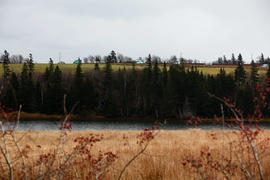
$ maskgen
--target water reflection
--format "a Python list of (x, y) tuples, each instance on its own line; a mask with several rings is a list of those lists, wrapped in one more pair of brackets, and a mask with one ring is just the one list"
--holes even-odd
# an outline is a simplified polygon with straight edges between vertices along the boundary
[[(151, 128), (154, 124), (154, 122), (149, 122), (127, 121), (72, 121), (72, 129), (75, 130), (141, 130), (147, 128)], [(58, 130), (61, 125), (61, 121), (54, 121), (38, 120), (34, 121), (30, 120), (20, 120), (19, 130)], [(186, 124), (186, 122), (176, 121), (171, 121), (162, 126), (161, 128), (167, 130), (181, 130), (193, 128), (195, 127)], [(214, 125), (211, 123), (204, 123), (199, 125), (197, 128), (200, 129), (204, 129), (208, 130), (213, 129), (223, 129), (222, 125)], [(264, 129), (270, 129), (270, 124), (268, 123), (261, 123), (259, 126)], [(224, 129), (232, 129), (230, 128), (224, 127)]]

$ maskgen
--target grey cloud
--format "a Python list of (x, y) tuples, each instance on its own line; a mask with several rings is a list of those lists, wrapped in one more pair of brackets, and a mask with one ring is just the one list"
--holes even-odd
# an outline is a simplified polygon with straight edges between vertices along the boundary
[(180, 52), (186, 57), (199, 59), (205, 61), (212, 61), (224, 54), (228, 56), (232, 53), (242, 52), (245, 58), (249, 58), (251, 54), (257, 54), (264, 52), (266, 56), (270, 55), (269, 45), (270, 39), (269, 33), (270, 28), (268, 8), (270, 4), (267, 0), (228, 0), (224, 1), (208, 0), (201, 1), (197, 0), (116, 0), (112, 1), (106, 0), (45, 0), (11, 0), (0, 0), (0, 52), (6, 49), (15, 53), (28, 54), (30, 50), (38, 61), (47, 61), (49, 57), (57, 57), (61, 51), (63, 58), (70, 61), (74, 58), (91, 54), (106, 54), (112, 49), (133, 57), (144, 56), (151, 53), (165, 57), (175, 54), (179, 56)]

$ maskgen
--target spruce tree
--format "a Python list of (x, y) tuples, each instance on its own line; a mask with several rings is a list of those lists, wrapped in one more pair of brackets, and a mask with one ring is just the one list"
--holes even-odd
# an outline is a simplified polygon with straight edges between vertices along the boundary
[(153, 83), (155, 83), (159, 80), (160, 74), (160, 70), (158, 66), (158, 62), (156, 61), (154, 62), (153, 75)]
[(231, 57), (232, 64), (236, 64), (236, 60), (233, 52), (232, 54), (232, 59)]
[(243, 66), (244, 63), (243, 62), (242, 55), (240, 54), (239, 53), (238, 60), (237, 59), (238, 63), (236, 70), (235, 68), (235, 80), (237, 87), (239, 87), (245, 83), (246, 77), (246, 73)]
[(104, 71), (105, 75), (103, 81), (102, 100), (103, 98), (103, 110), (106, 116), (110, 116), (114, 115), (116, 111), (115, 112), (115, 107), (114, 103), (112, 90), (113, 90), (112, 74), (112, 70), (111, 63), (107, 62)]
[(63, 113), (63, 104), (64, 90), (62, 86), (62, 72), (58, 66), (57, 65), (53, 74), (51, 87), (52, 93), (53, 104), (51, 104), (53, 107), (53, 113)]
[(152, 79), (152, 58), (150, 54), (149, 55), (146, 62), (147, 66), (144, 70), (146, 74), (146, 76), (145, 77), (147, 82), (145, 83), (149, 83), (147, 84), (151, 83)]
[(117, 63), (117, 59), (115, 51), (112, 50), (110, 54), (111, 60), (111, 62), (116, 63)]
[(83, 81), (83, 76), (82, 71), (81, 64), (79, 61), (76, 68), (75, 76), (74, 79), (75, 87), (80, 87), (82, 85)]
[(266, 75), (268, 79), (269, 78), (270, 80), (270, 63), (268, 63), (268, 67)]
[(106, 58), (106, 63), (112, 63), (113, 62), (112, 59), (111, 55), (108, 55)]
[(164, 88), (167, 84), (168, 82), (168, 78), (167, 65), (165, 61), (163, 64), (163, 70), (162, 74), (163, 84)]
[(32, 77), (34, 70), (34, 66), (32, 54), (30, 52), (29, 57), (29, 59), (27, 63), (28, 64), (29, 72), (29, 77), (32, 81)]
[(4, 82), (10, 75), (11, 71), (9, 67), (10, 60), (9, 59), (9, 54), (5, 49), (4, 53), (4, 57), (2, 67), (3, 65), (3, 76)]
[[(268, 67), (267, 71), (266, 76), (268, 82), (267, 87), (270, 88), (270, 63), (268, 63)], [(264, 110), (264, 113), (262, 114), (264, 114), (268, 117), (270, 117), (270, 103), (267, 103), (267, 105)], [(270, 102), (270, 92), (267, 92), (266, 98), (266, 102)]]
[(259, 77), (258, 72), (258, 67), (257, 69), (256, 65), (252, 59), (251, 66), (251, 72), (250, 76), (251, 86), (255, 91), (256, 85), (257, 81), (258, 83), (259, 78), (258, 75)]
[(13, 109), (14, 110), (18, 110), (18, 106), (19, 88), (19, 84), (16, 73), (12, 72), (12, 73), (6, 88), (4, 92), (1, 95), (1, 102), (6, 106)]
[(76, 65), (76, 70), (71, 86), (69, 93), (68, 99), (70, 106), (74, 105), (77, 102), (79, 102), (78, 106), (75, 111), (75, 113), (79, 113), (77, 112), (81, 109), (82, 105), (83, 107), (82, 100), (84, 97), (84, 95), (82, 93), (84, 87), (84, 83), (82, 71), (81, 66), (81, 62), (78, 62), (77, 67)]
[(260, 61), (259, 59), (260, 64), (265, 64), (265, 59), (263, 53), (261, 53)]
[(152, 87), (151, 89), (152, 93), (151, 97), (152, 99), (152, 104), (155, 116), (158, 119), (160, 115), (160, 111), (161, 101), (163, 98), (162, 84), (161, 73), (160, 68), (159, 70), (157, 59), (154, 63), (153, 74), (152, 83), (151, 81)]
[(120, 112), (121, 116), (127, 116), (128, 106), (127, 108), (127, 103), (129, 94), (127, 94), (127, 85), (126, 72), (124, 69), (123, 71), (119, 68), (117, 75), (117, 79), (115, 85), (115, 86), (118, 92), (117, 99), (119, 100), (120, 108)]
[(152, 69), (152, 58), (150, 54), (149, 54), (147, 59), (146, 62), (148, 70), (151, 71)]
[(184, 58), (181, 57), (180, 60), (180, 70), (184, 72), (185, 70)]
[(97, 71), (99, 71), (100, 70), (99, 65), (100, 64), (96, 63), (95, 64), (94, 70)]
[(129, 114), (137, 112), (139, 103), (138, 104), (139, 98), (138, 91), (139, 87), (138, 80), (138, 73), (135, 67), (135, 63), (132, 63), (132, 69), (131, 74), (130, 74), (127, 82), (128, 84), (128, 88), (127, 93), (128, 91), (129, 97), (128, 106), (131, 112), (129, 112)]
[(147, 66), (144, 68), (142, 80), (142, 96), (143, 100), (142, 105), (143, 110), (141, 112), (145, 114), (151, 113), (152, 109), (152, 94), (153, 86), (152, 75), (153, 77), (152, 70), (152, 58), (150, 54), (149, 55), (146, 61)]
[(54, 63), (51, 57), (49, 60), (49, 69), (48, 69), (50, 73), (53, 73), (54, 71)]
[[(42, 112), (43, 108), (42, 110), (43, 106), (43, 87), (41, 86), (41, 82), (43, 82), (39, 79), (38, 78), (36, 85), (35, 84), (35, 89), (33, 103), (33, 112)], [(46, 113), (48, 113), (47, 111)]]
[(22, 107), (24, 111), (28, 112), (32, 112), (32, 108), (33, 92), (32, 94), (33, 89), (32, 82), (29, 76), (30, 75), (29, 70), (29, 68), (27, 64), (25, 63), (24, 62), (23, 67), (21, 74), (20, 95), (20, 104), (22, 104)]
[(46, 82), (50, 79), (51, 75), (50, 71), (48, 67), (47, 66), (43, 75), (42, 75), (44, 83), (45, 82)]

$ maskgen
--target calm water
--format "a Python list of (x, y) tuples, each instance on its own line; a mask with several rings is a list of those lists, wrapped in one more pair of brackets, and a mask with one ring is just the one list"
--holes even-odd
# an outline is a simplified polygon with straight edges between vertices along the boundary
[[(146, 122), (126, 121), (91, 121), (87, 122), (83, 121), (72, 121), (72, 129), (75, 130), (142, 130), (146, 128), (150, 128), (152, 127), (154, 123), (150, 122)], [(33, 121), (29, 120), (20, 120), (19, 130), (58, 130), (61, 125), (61, 121), (55, 121), (37, 120)], [(168, 122), (160, 128), (170, 130), (182, 130), (187, 129), (194, 128), (194, 126), (188, 125), (184, 122), (179, 122), (176, 121), (172, 122)], [(197, 128), (210, 130), (211, 129), (222, 129), (222, 125), (214, 125), (211, 123), (202, 123), (204, 124), (200, 124)], [(259, 126), (264, 129), (270, 129), (270, 123), (261, 123)], [(227, 128), (225, 127), (225, 129), (229, 129)]]

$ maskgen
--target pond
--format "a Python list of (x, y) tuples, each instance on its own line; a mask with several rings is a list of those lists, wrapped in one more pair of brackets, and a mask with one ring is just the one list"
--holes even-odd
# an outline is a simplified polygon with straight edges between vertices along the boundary
[[(149, 122), (127, 121), (122, 121), (124, 120), (115, 121), (76, 121), (75, 120), (71, 122), (72, 126), (72, 130), (142, 130), (146, 128), (151, 128), (154, 124), (153, 122)], [(21, 120), (19, 126), (18, 130), (59, 130), (62, 121), (52, 120), (49, 121), (45, 120)], [(164, 125), (160, 125), (161, 129), (170, 130), (183, 130), (193, 128), (195, 127), (191, 125), (189, 125), (184, 121), (171, 121), (169, 122), (168, 122)], [(222, 129), (223, 127), (221, 124), (215, 125), (214, 124), (209, 122), (210, 123), (205, 123), (199, 124), (198, 129), (203, 129), (207, 130), (216, 129)], [(270, 129), (270, 123), (260, 123), (259, 126), (263, 129)], [(225, 126), (224, 129), (232, 129)]]

